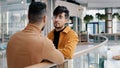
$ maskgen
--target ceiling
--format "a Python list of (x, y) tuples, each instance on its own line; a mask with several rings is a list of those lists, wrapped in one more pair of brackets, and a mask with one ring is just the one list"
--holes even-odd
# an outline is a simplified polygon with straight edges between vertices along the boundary
[(0, 5), (9, 4), (14, 4), (21, 3), (21, 1), (26, 1), (24, 0), (0, 0)]
[[(106, 8), (110, 7), (117, 8), (115, 7), (120, 8), (120, 0), (72, 0), (70, 1), (75, 1), (81, 4), (86, 6), (88, 8)], [(4, 3), (11, 4), (16, 3), (20, 3), (22, 0), (4, 0), (0, 0), (0, 5), (3, 5)], [(23, 0), (23, 1), (27, 1), (25, 0)]]
[(119, 9), (120, 5), (120, 0), (76, 0), (74, 1), (81, 3), (79, 4), (83, 4), (87, 6), (87, 8), (106, 8), (111, 7), (115, 8), (118, 7)]

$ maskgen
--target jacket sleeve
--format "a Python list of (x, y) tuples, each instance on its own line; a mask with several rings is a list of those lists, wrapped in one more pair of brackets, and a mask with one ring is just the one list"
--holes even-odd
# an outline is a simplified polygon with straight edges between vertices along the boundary
[(64, 61), (64, 57), (62, 53), (54, 47), (53, 43), (52, 42), (52, 41), (47, 38), (46, 39), (46, 43), (45, 41), (43, 50), (44, 54), (43, 55), (44, 59), (45, 59), (57, 64), (62, 64)]
[(48, 33), (47, 37), (51, 40), (53, 41), (54, 37), (54, 33), (53, 35), (54, 31), (53, 29), (50, 33)]
[(47, 39), (51, 39), (51, 33), (48, 33), (47, 37), (49, 38)]
[(65, 46), (63, 49), (59, 49), (59, 51), (61, 51), (66, 59), (72, 59), (74, 52), (76, 48), (76, 46), (78, 42), (78, 37), (76, 33), (72, 33), (69, 37), (70, 38), (66, 41)]

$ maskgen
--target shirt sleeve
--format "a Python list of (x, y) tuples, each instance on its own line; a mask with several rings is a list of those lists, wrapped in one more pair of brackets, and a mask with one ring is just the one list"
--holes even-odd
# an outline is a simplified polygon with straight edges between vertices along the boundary
[(48, 60), (54, 63), (59, 64), (63, 63), (64, 61), (64, 57), (62, 53), (54, 47), (54, 45), (51, 40), (49, 40), (46, 36), (44, 45), (43, 48), (44, 55), (43, 53), (43, 58)]

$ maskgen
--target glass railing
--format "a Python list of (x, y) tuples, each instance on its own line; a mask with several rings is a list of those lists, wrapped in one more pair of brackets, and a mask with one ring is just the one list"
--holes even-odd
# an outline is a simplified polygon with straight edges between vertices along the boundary
[(101, 34), (97, 34), (93, 35), (95, 37), (93, 38), (97, 40), (95, 41), (100, 40), (96, 37), (101, 36), (106, 36), (107, 37), (109, 41), (113, 41), (120, 40), (120, 34), (118, 33), (110, 34), (105, 33)]
[[(107, 38), (102, 36), (98, 36), (97, 41), (95, 38), (94, 41), (96, 42), (91, 42), (88, 44), (83, 45), (79, 44), (77, 46), (76, 53), (75, 51), (73, 59), (66, 59), (64, 63), (60, 65), (52, 64), (54, 63), (45, 62), (33, 65), (26, 67), (24, 68), (104, 68), (104, 61), (108, 59), (106, 58), (107, 56), (107, 48), (106, 44), (108, 40)], [(98, 40), (99, 38), (99, 42)]]
[(0, 68), (7, 68), (7, 67), (6, 54), (6, 45), (8, 44), (4, 43), (0, 43)]

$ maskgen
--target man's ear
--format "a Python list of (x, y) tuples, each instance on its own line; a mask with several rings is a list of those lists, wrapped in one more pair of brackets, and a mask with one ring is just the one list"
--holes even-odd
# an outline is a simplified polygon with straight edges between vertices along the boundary
[(46, 23), (47, 17), (45, 16), (43, 16), (43, 22)]

